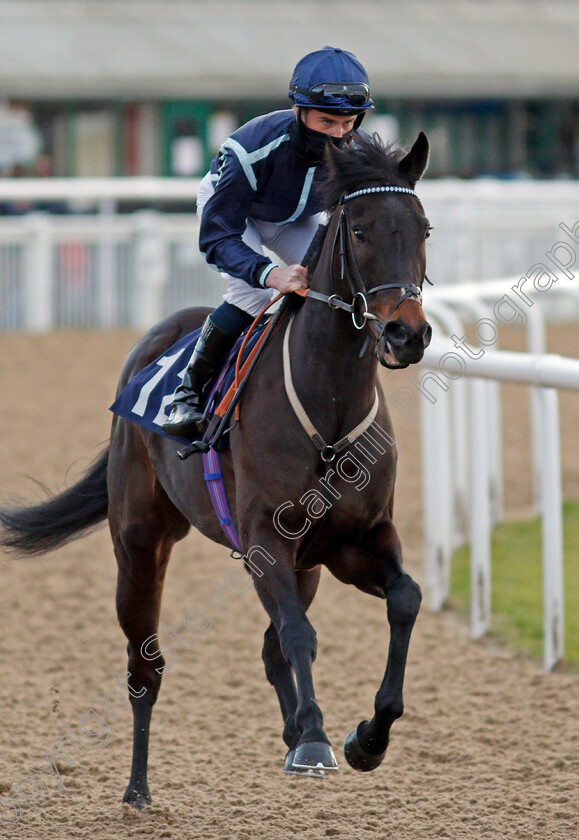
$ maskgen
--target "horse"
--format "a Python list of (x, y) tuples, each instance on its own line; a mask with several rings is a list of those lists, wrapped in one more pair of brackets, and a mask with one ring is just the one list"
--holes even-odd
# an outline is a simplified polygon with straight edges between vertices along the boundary
[[(360, 139), (352, 149), (328, 149), (327, 209), (329, 222), (307, 295), (292, 298), (245, 388), (239, 422), (230, 431), (228, 448), (220, 454), (223, 481), (242, 549), (244, 566), (269, 619), (262, 652), (266, 676), (278, 695), (287, 752), (283, 767), (286, 773), (320, 775), (338, 768), (314, 691), (312, 668), (316, 655), (316, 633), (306, 614), (316, 592), (323, 566), (339, 580), (386, 601), (390, 640), (384, 676), (376, 694), (372, 718), (362, 721), (347, 737), (343, 748), (348, 765), (362, 772), (374, 770), (384, 758), (393, 722), (403, 714), (402, 689), (410, 637), (421, 602), (420, 586), (403, 570), (401, 544), (392, 518), (397, 455), (387, 405), (378, 378), (378, 364), (395, 370), (420, 361), (432, 334), (420, 303), (425, 271), (425, 242), (431, 228), (414, 188), (427, 166), (429, 143), (422, 131), (410, 150), (384, 145), (377, 136)], [(44, 553), (80, 536), (107, 518), (118, 566), (116, 605), (119, 623), (128, 641), (128, 686), (134, 725), (131, 775), (122, 800), (138, 810), (152, 803), (146, 775), (151, 713), (158, 695), (164, 664), (158, 633), (163, 583), (172, 548), (193, 526), (214, 542), (231, 548), (208, 497), (200, 454), (180, 461), (176, 441), (114, 416), (109, 445), (75, 485), (37, 505), (0, 510), (3, 546), (21, 553)], [(139, 372), (182, 337), (200, 326), (209, 310), (192, 308), (177, 312), (147, 332), (133, 347), (122, 369), (118, 392)]]

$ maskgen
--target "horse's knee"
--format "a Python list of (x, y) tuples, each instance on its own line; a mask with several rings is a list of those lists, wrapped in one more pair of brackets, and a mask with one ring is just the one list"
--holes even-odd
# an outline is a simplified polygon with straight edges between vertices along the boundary
[(389, 623), (413, 623), (415, 620), (420, 608), (422, 597), (421, 590), (418, 584), (407, 574), (403, 573), (401, 577), (390, 587), (386, 591), (388, 617)]
[(279, 631), (279, 637), (281, 650), (286, 661), (291, 664), (295, 661), (296, 657), (301, 656), (305, 654), (309, 657), (311, 662), (315, 661), (317, 653), (317, 635), (315, 630), (307, 618), (304, 613), (302, 620), (296, 621), (289, 621), (283, 624)]

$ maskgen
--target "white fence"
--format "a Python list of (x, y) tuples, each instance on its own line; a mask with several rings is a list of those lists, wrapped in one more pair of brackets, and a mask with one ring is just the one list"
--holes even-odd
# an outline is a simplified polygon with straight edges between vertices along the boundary
[[(196, 215), (147, 211), (119, 215), (115, 211), (116, 203), (125, 200), (156, 203), (195, 200), (198, 179), (119, 178), (115, 179), (0, 179), (0, 205), (5, 202), (66, 201), (74, 208), (80, 204), (98, 209), (96, 214), (0, 216), (0, 329), (48, 330), (54, 327), (100, 327), (133, 326), (142, 330), (176, 309), (192, 305), (218, 305), (224, 286), (217, 273), (209, 269), (198, 251)], [(579, 203), (579, 184), (572, 182), (504, 182), (484, 181), (424, 181), (418, 188), (434, 231), (427, 245), (429, 276), (438, 286), (471, 280), (475, 281), (524, 272), (543, 259), (560, 235), (559, 223), (573, 224)]]
[(162, 214), (152, 210), (125, 215), (69, 216), (28, 215), (22, 218), (5, 218), (0, 223), (0, 329), (43, 331), (57, 327), (106, 328), (125, 326), (146, 329), (160, 319), (184, 306), (199, 305), (215, 306), (220, 303), (225, 284), (218, 273), (209, 269), (199, 253), (197, 243), (198, 221), (195, 214)]
[[(419, 384), (421, 411), (425, 553), (425, 574), (431, 609), (440, 610), (449, 596), (451, 555), (455, 548), (469, 540), (471, 549), (471, 633), (477, 639), (489, 630), (491, 609), (491, 529), (501, 516), (503, 463), (500, 424), (500, 380), (531, 385), (531, 424), (536, 506), (542, 517), (544, 630), (544, 667), (550, 670), (563, 655), (563, 564), (561, 455), (557, 388), (579, 391), (579, 361), (545, 353), (542, 306), (556, 299), (567, 302), (567, 311), (573, 312), (579, 298), (579, 290), (566, 275), (553, 275), (554, 281), (547, 295), (535, 289), (528, 291), (529, 304), (519, 303), (520, 328), (526, 328), (528, 353), (505, 352), (496, 348), (501, 311), (504, 318), (510, 301), (512, 313), (506, 323), (513, 325), (515, 295), (513, 291), (520, 278), (432, 290), (425, 306), (438, 334), (427, 351)], [(465, 343), (463, 319), (475, 324), (469, 333), (487, 336), (477, 346)]]
[(428, 274), (436, 284), (463, 283), (524, 274), (534, 264), (545, 260), (545, 255), (562, 236), (559, 227), (560, 222), (571, 224), (578, 219), (579, 197), (579, 182), (546, 182), (524, 181), (499, 182), (495, 180), (480, 179), (468, 182), (447, 180), (420, 182), (417, 187), (427, 215), (434, 229), (427, 245)]
[(85, 211), (54, 215), (42, 212), (0, 217), (0, 329), (42, 331), (58, 327), (112, 327), (127, 326), (144, 329), (179, 308), (192, 305), (216, 306), (220, 301), (225, 286), (218, 273), (208, 268), (198, 249), (198, 220), (196, 214), (147, 210), (122, 214), (116, 212), (117, 203), (123, 201), (158, 203), (186, 202), (194, 205), (199, 180), (195, 179), (119, 178), (115, 179), (45, 179), (0, 181), (0, 202), (66, 202), (72, 210)]

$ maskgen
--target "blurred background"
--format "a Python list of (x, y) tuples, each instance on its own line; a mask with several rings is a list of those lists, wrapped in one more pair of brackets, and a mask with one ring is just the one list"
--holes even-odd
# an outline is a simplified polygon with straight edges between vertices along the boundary
[(573, 178), (579, 174), (579, 4), (554, 0), (481, 0), (398, 2), (359, 0), (355, 3), (298, 0), (213, 3), (200, 0), (118, 0), (21, 0), (1, 3), (0, 56), (0, 89), (5, 98), (0, 116), (0, 160), (5, 173), (68, 176), (203, 175), (221, 142), (239, 125), (260, 112), (288, 107), (287, 86), (293, 67), (302, 55), (329, 42), (355, 51), (368, 69), (376, 105), (373, 128), (407, 142), (421, 129), (428, 132), (433, 146), (429, 177)]
[(0, 327), (4, 329), (127, 325), (142, 328), (182, 305), (219, 303), (222, 284), (198, 255), (195, 210), (196, 186), (222, 141), (240, 124), (265, 111), (289, 107), (287, 88), (292, 69), (302, 54), (328, 44), (352, 50), (368, 69), (376, 108), (363, 127), (406, 145), (422, 130), (428, 134), (433, 151), (422, 195), (435, 230), (430, 246), (430, 275), (440, 283), (489, 279), (526, 271), (553, 243), (559, 221), (568, 221), (579, 205), (576, 181), (579, 171), (579, 3), (560, 0), (359, 0), (355, 3), (327, 0), (229, 0), (219, 3), (197, 0), (1, 0), (0, 13)]

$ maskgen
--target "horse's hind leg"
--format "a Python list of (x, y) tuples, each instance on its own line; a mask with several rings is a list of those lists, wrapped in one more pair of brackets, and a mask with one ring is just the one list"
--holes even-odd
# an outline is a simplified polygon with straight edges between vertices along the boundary
[(109, 518), (118, 568), (116, 604), (119, 622), (128, 640), (128, 664), (127, 685), (133, 710), (133, 751), (131, 777), (122, 801), (140, 810), (151, 802), (147, 780), (148, 741), (151, 715), (160, 687), (164, 661), (159, 649), (157, 633), (163, 584), (171, 550), (175, 542), (186, 535), (190, 525), (172, 504), (157, 481), (149, 464), (143, 444), (138, 440), (135, 432), (123, 434), (124, 444), (112, 447), (108, 481), (110, 504)]
[[(276, 690), (284, 723), (283, 738), (289, 749), (288, 755), (286, 759), (286, 772), (291, 772), (292, 757), (299, 738), (299, 731), (296, 726), (295, 717), (298, 701), (294, 675), (291, 667), (285, 659), (281, 649), (278, 632), (275, 625), (271, 622), (264, 635), (264, 644), (262, 653), (267, 679)], [(302, 606), (306, 612), (316, 594), (320, 578), (321, 566), (309, 571), (295, 573)]]

